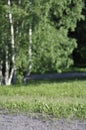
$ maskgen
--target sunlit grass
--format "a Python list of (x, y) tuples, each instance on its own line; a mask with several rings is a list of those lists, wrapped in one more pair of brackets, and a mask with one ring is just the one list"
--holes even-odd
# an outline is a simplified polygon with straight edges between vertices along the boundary
[(82, 118), (86, 118), (86, 81), (84, 80), (73, 80), (69, 81), (52, 81), (54, 82), (48, 81), (41, 81), (37, 82), (33, 81), (28, 84), (29, 85), (23, 86), (25, 85), (17, 86), (11, 86), (5, 87), (7, 86), (1, 86), (0, 89), (0, 108), (7, 109), (17, 112), (18, 111), (19, 111), (38, 112), (50, 114), (56, 117), (73, 117), (71, 116)]

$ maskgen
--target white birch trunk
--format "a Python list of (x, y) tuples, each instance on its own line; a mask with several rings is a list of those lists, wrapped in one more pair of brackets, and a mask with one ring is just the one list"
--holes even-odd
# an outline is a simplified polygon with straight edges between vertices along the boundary
[[(28, 74), (29, 76), (31, 74), (32, 68), (32, 23), (30, 23), (29, 30), (29, 48), (28, 49), (29, 61)], [(30, 16), (32, 13), (32, 2), (30, 2), (30, 14), (31, 12)]]
[(31, 73), (32, 67), (32, 26), (30, 24), (29, 31), (29, 46), (28, 50), (29, 60), (29, 66), (28, 71), (29, 69), (28, 75), (32, 74)]
[(30, 24), (29, 31), (29, 45), (28, 52), (28, 56), (29, 60), (28, 58), (29, 62), (28, 73), (26, 75), (23, 80), (24, 84), (28, 83), (27, 82), (27, 76), (30, 76), (32, 69), (32, 26)]
[[(28, 54), (28, 58), (29, 62), (28, 71), (26, 75), (23, 80), (24, 84), (26, 84), (27, 80), (27, 76), (30, 76), (32, 69), (32, 24), (30, 22), (29, 29), (29, 41)], [(30, 3), (30, 14), (32, 11), (32, 3)]]
[[(12, 80), (15, 69), (15, 58), (14, 45), (14, 31), (13, 20), (11, 11), (9, 10), (9, 19), (11, 30), (11, 42), (12, 56), (11, 58), (12, 62), (12, 67), (10, 73), (9, 72), (9, 68), (8, 59), (7, 54), (8, 56), (8, 52), (6, 54), (6, 58), (7, 56), (6, 61), (6, 66), (5, 79), (5, 83), (6, 85), (10, 85)], [(11, 4), (10, 0), (8, 0), (8, 4), (10, 10), (11, 9)], [(7, 48), (6, 51), (8, 51), (8, 50)]]
[(21, 4), (21, 0), (19, 0), (18, 4), (19, 3), (20, 6)]
[(2, 71), (2, 62), (0, 62), (0, 85), (2, 85), (3, 78)]
[(6, 58), (5, 61), (6, 59), (5, 64), (5, 85), (9, 85), (9, 69), (8, 56), (8, 46), (5, 47), (6, 54)]

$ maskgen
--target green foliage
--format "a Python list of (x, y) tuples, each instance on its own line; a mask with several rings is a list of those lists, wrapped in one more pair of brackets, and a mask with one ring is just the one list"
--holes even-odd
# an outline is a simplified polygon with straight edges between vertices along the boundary
[[(39, 73), (50, 72), (61, 72), (65, 69), (69, 68), (69, 66), (73, 64), (72, 55), (71, 55), (74, 49), (77, 46), (76, 41), (75, 39), (68, 37), (69, 31), (69, 30), (74, 31), (75, 28), (77, 24), (77, 20), (80, 20), (82, 17), (81, 13), (82, 9), (82, 0), (80, 0), (78, 4), (76, 1), (50, 1), (45, 3), (39, 6), (43, 7), (41, 9), (40, 7), (40, 12), (41, 12), (39, 17), (41, 18), (39, 22), (36, 26), (33, 33), (33, 72)], [(41, 2), (39, 3), (41, 4)]]
[[(76, 43), (75, 39), (68, 38), (67, 35), (68, 33), (66, 29), (62, 28), (61, 27), (58, 31), (54, 28), (48, 24), (47, 24), (43, 26), (41, 25), (43, 24), (39, 25), (39, 28), (36, 28), (36, 31), (34, 35), (33, 48), (33, 68), (35, 72), (43, 72), (41, 73), (45, 72), (54, 71), (60, 72), (64, 70), (64, 69), (69, 67), (73, 62), (71, 58), (71, 55), (74, 48), (72, 47), (76, 47)], [(39, 29), (41, 28), (42, 30)]]
[(77, 25), (77, 21), (79, 21), (84, 18), (83, 17), (82, 12), (83, 4), (83, 0), (72, 0), (59, 0), (61, 1), (55, 0), (41, 0), (37, 1), (31, 0), (33, 1), (27, 0), (21, 0), (21, 2), (12, 0), (11, 3), (11, 7), (10, 9), (5, 0), (3, 3), (0, 3), (1, 9), (0, 7), (0, 12), (3, 8), (2, 14), (3, 18), (2, 16), (0, 20), (1, 25), (0, 30), (0, 38), (1, 36), (0, 43), (0, 48), (2, 48), (2, 52), (0, 57), (4, 67), (2, 68), (3, 74), (4, 77), (5, 73), (5, 64), (6, 58), (5, 60), (6, 52), (6, 46), (8, 49), (8, 57), (10, 69), (8, 70), (11, 70), (12, 63), (11, 59), (12, 53), (11, 43), (10, 45), (11, 39), (10, 26), (8, 14), (10, 10), (11, 14), (12, 12), (14, 30), (15, 50), (15, 55), (16, 61), (15, 59), (16, 68), (17, 72), (18, 82), (22, 81), (22, 78), (28, 69), (28, 64), (29, 66), (30, 60), (28, 54), (28, 50), (30, 45), (29, 42), (29, 27), (31, 24), (32, 28), (32, 36), (33, 40), (32, 47), (32, 62), (33, 66), (32, 69), (32, 73), (36, 73), (55, 72), (61, 72), (68, 68), (73, 64), (72, 51), (77, 47), (76, 40), (70, 37), (69, 36), (69, 32), (70, 32), (74, 31)]
[(54, 21), (55, 26), (58, 28), (62, 26), (63, 26), (68, 29), (74, 30), (77, 24), (77, 20), (79, 20), (83, 17), (82, 16), (81, 14), (83, 5), (82, 4), (82, 0), (79, 0), (77, 3), (77, 0), (73, 1), (75, 0), (65, 0), (67, 1), (63, 0), (64, 1), (60, 0), (62, 1), (57, 2), (59, 1), (52, 2), (51, 15), (51, 19), (53, 23)]

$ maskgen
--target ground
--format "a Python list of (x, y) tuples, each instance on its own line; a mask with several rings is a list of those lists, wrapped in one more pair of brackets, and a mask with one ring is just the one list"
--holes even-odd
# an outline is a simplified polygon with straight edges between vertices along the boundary
[(32, 114), (9, 114), (3, 113), (1, 110), (0, 115), (0, 130), (86, 130), (86, 120), (65, 119), (59, 119), (48, 117), (43, 117)]

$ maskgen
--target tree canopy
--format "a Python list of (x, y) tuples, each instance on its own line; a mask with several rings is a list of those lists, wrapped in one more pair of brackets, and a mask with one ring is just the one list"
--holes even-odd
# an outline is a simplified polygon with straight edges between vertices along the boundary
[(0, 55), (1, 77), (3, 77), (3, 83), (7, 84), (6, 81), (10, 80), (9, 84), (14, 80), (15, 80), (14, 76), (16, 72), (18, 81), (21, 81), (22, 77), (24, 76), (26, 72), (32, 73), (36, 73), (57, 72), (61, 72), (70, 67), (73, 63), (73, 59), (72, 55), (73, 51), (77, 46), (77, 42), (76, 39), (70, 36), (69, 33), (74, 31), (77, 25), (77, 22), (83, 19), (84, 18), (82, 13), (83, 5), (83, 0), (71, 0), (20, 0), (14, 1), (16, 0), (7, 0), (9, 1), (4, 0), (0, 0), (0, 32), (0, 45), (1, 51)]

